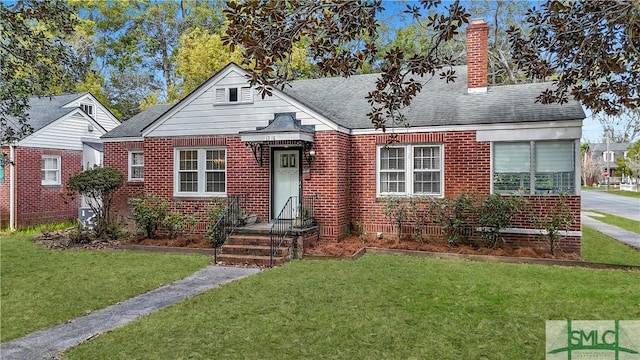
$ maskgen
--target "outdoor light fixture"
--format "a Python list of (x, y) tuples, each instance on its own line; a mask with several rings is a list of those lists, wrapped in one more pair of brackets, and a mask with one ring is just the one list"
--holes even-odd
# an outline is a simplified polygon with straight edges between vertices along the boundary
[(307, 163), (310, 167), (312, 161), (315, 157), (316, 155), (316, 151), (311, 147), (313, 147), (313, 143), (309, 142), (304, 142), (303, 145), (304, 156)]

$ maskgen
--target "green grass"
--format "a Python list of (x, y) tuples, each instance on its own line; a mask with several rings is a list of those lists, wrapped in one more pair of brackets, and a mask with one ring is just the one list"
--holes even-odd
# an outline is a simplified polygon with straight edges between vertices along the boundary
[(207, 256), (167, 255), (124, 251), (50, 250), (38, 246), (31, 242), (33, 235), (11, 235), (0, 237), (0, 276), (1, 282), (0, 323), (0, 341), (4, 342), (43, 328), (66, 321), (94, 310), (102, 308), (187, 276), (211, 261)]
[(630, 197), (635, 198), (640, 198), (640, 192), (624, 191), (622, 191), (613, 187), (610, 187), (608, 191), (606, 190), (606, 186), (597, 187), (593, 187), (583, 186), (582, 189), (585, 190), (591, 190), (607, 192), (613, 194)]
[(640, 250), (636, 250), (606, 235), (586, 226), (582, 226), (582, 242), (581, 257), (586, 261), (602, 263), (630, 265), (640, 265)]
[[(587, 215), (597, 220), (608, 224), (613, 225), (626, 230), (640, 234), (640, 221), (638, 221), (615, 215), (593, 210), (588, 210)], [(592, 216), (588, 214), (590, 212), (599, 214), (604, 216)]]
[(367, 255), (356, 261), (295, 261), (204, 293), (96, 338), (64, 353), (68, 359), (403, 359), (544, 359), (546, 319), (640, 319), (640, 272), (494, 263), (486, 263), (384, 255)]

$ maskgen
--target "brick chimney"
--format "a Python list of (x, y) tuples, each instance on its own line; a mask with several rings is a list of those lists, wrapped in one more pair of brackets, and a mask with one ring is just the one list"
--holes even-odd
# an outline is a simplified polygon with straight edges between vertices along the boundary
[(467, 77), (468, 93), (482, 93), (487, 92), (488, 76), (488, 41), (489, 25), (482, 19), (473, 19), (467, 27), (467, 56), (468, 72)]

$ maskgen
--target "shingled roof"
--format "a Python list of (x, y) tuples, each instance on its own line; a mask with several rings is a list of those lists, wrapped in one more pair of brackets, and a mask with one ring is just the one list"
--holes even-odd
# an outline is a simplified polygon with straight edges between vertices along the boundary
[[(78, 99), (87, 94), (86, 91), (82, 93), (77, 93), (38, 97), (33, 97), (29, 98), (29, 106), (27, 122), (33, 127), (34, 132), (39, 130), (62, 117), (75, 110), (78, 107), (73, 107), (63, 108), (63, 106)], [(15, 129), (17, 126), (17, 119), (9, 119), (8, 124)]]
[[(536, 97), (547, 88), (553, 87), (552, 83), (540, 83), (496, 86), (490, 86), (486, 93), (467, 93), (467, 66), (459, 66), (454, 68), (457, 77), (455, 83), (448, 83), (437, 77), (428, 82), (408, 107), (403, 111), (412, 127), (421, 126), (447, 126), (567, 120), (583, 119), (585, 116), (581, 106), (577, 101), (571, 100), (565, 104), (546, 104), (536, 103)], [(285, 92), (337, 123), (349, 129), (368, 129), (373, 126), (366, 114), (370, 111), (370, 106), (365, 98), (368, 92), (375, 89), (375, 82), (380, 74), (354, 75), (346, 79), (342, 77), (295, 81)]]
[(167, 111), (176, 104), (157, 104), (141, 112), (127, 120), (117, 127), (103, 135), (102, 138), (111, 138), (134, 137), (142, 137), (142, 130), (156, 120)]

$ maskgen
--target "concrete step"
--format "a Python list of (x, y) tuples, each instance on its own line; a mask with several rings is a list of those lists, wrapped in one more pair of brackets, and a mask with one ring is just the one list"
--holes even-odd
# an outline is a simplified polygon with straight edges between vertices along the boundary
[[(218, 263), (229, 265), (238, 265), (255, 266), (266, 267), (270, 265), (270, 256), (244, 255), (230, 254), (220, 253), (217, 258)], [(274, 257), (273, 262), (273, 266), (281, 265), (286, 261), (286, 257), (282, 256), (283, 257)]]
[[(225, 254), (244, 255), (269, 256), (271, 250), (270, 246), (260, 245), (247, 245), (243, 244), (239, 245), (231, 244), (226, 244), (221, 248), (221, 253)], [(289, 254), (289, 247), (285, 246), (281, 246), (277, 251), (276, 256), (285, 256)]]
[[(232, 234), (226, 241), (225, 245), (249, 245), (270, 246), (271, 238), (268, 236), (259, 235), (243, 234)], [(291, 245), (292, 240), (290, 238), (286, 238), (281, 246), (288, 247)]]

